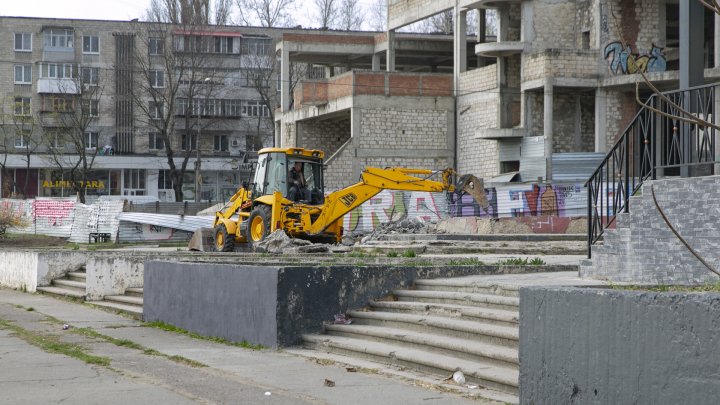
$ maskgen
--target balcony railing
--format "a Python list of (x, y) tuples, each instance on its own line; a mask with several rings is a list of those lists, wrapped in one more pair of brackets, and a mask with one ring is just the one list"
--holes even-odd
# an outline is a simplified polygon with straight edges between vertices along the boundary
[[(715, 100), (718, 84), (696, 87), (686, 90), (655, 94), (648, 99), (630, 123), (585, 185), (588, 189), (588, 256), (591, 257), (591, 248), (602, 236), (605, 229), (613, 227), (617, 214), (629, 212), (629, 198), (639, 191), (645, 180), (673, 176), (691, 177), (715, 174), (716, 159), (715, 128), (718, 121), (716, 117), (716, 105), (720, 100)], [(711, 125), (707, 125), (682, 119), (680, 108), (692, 112), (695, 118)]]

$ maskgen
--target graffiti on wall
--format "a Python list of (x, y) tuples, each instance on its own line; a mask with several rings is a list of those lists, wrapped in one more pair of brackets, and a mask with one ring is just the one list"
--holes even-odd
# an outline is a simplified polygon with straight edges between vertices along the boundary
[(343, 217), (343, 226), (346, 232), (367, 232), (373, 230), (382, 224), (406, 217), (415, 217), (427, 222), (435, 222), (447, 216), (447, 201), (443, 193), (410, 192), (384, 190)]
[(603, 55), (609, 66), (610, 72), (616, 75), (621, 74), (629, 74), (653, 72), (665, 72), (667, 64), (662, 48), (652, 44), (650, 51), (646, 54), (633, 53), (630, 46), (624, 47), (620, 41), (612, 41), (605, 46)]

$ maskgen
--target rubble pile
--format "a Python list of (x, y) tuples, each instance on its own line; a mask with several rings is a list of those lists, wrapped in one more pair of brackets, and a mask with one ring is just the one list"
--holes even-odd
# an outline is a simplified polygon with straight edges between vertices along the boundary
[(377, 240), (381, 235), (396, 234), (416, 234), (435, 233), (430, 223), (426, 222), (421, 218), (417, 217), (404, 217), (396, 221), (392, 221), (381, 225), (370, 233), (359, 233), (347, 236), (344, 238), (343, 243), (347, 244), (345, 239), (354, 242), (350, 244), (364, 243), (371, 240)]
[(254, 248), (255, 251), (261, 253), (278, 253), (282, 254), (305, 253), (326, 253), (330, 251), (330, 245), (324, 244), (315, 244), (309, 241), (301, 239), (291, 238), (283, 230), (277, 230), (269, 235), (262, 241), (256, 244)]

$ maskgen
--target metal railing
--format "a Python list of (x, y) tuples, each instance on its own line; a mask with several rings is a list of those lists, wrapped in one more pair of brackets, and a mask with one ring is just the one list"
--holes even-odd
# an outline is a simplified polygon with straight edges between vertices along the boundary
[(673, 176), (691, 177), (715, 174), (715, 143), (716, 130), (712, 127), (700, 125), (681, 119), (680, 107), (702, 120), (716, 125), (716, 105), (720, 100), (716, 100), (718, 83), (677, 91), (652, 95), (637, 113), (596, 170), (585, 184), (588, 189), (588, 257), (591, 257), (591, 248), (602, 236), (605, 229), (613, 226), (618, 213), (629, 213), (629, 200), (641, 187), (645, 180)]

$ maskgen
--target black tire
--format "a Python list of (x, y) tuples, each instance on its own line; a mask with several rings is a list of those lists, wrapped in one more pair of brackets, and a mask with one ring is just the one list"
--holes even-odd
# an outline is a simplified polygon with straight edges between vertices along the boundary
[(235, 236), (228, 233), (227, 229), (224, 224), (221, 223), (214, 228), (214, 246), (216, 251), (221, 252), (233, 252), (235, 245)]
[(255, 207), (248, 218), (246, 230), (246, 239), (249, 247), (253, 249), (255, 244), (263, 240), (270, 234), (271, 224), (271, 207), (267, 205), (262, 204)]

